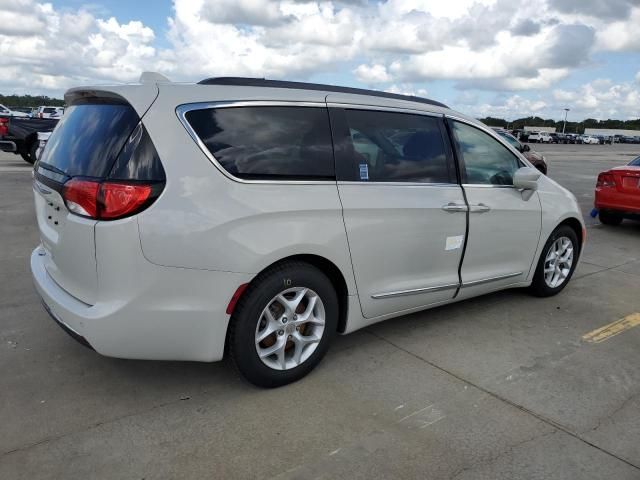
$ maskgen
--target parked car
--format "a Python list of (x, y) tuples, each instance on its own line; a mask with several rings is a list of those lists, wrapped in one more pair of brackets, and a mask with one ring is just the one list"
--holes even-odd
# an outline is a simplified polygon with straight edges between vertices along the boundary
[(550, 137), (549, 143), (556, 143), (554, 144), (564, 143), (564, 136), (565, 135), (553, 132), (549, 134), (549, 139)]
[(533, 143), (552, 143), (553, 139), (549, 133), (545, 132), (533, 132), (535, 133), (529, 135), (528, 140), (528, 142)]
[(0, 146), (0, 150), (12, 152), (21, 155), (23, 159), (29, 163), (33, 164), (36, 159), (36, 153), (38, 146), (38, 132), (51, 132), (57, 124), (59, 120), (54, 118), (43, 119), (29, 118), (5, 117), (0, 117), (0, 141), (5, 142)]
[(546, 175), (547, 173), (548, 167), (544, 156), (537, 152), (532, 151), (528, 145), (520, 143), (515, 137), (508, 132), (502, 129), (495, 129), (497, 133), (505, 139), (515, 148), (522, 153), (533, 166)]
[(626, 166), (616, 167), (599, 174), (595, 192), (595, 207), (598, 211), (600, 221), (607, 225), (619, 225), (626, 218), (640, 220), (640, 155)]
[(172, 84), (156, 74), (144, 74), (139, 85), (75, 88), (66, 93), (67, 112), (51, 136), (34, 172), (35, 205), (41, 241), (30, 257), (34, 283), (52, 317), (77, 340), (105, 355), (125, 358), (217, 361), (227, 352), (247, 379), (258, 385), (272, 387), (295, 381), (311, 371), (326, 353), (335, 334), (352, 332), (386, 319), (506, 288), (529, 287), (537, 296), (555, 295), (567, 285), (579, 260), (586, 231), (575, 196), (540, 173), (511, 144), (483, 124), (436, 101), (367, 90), (294, 82), (236, 78), (209, 78), (195, 85)]
[(601, 142), (600, 141), (597, 137), (590, 135), (583, 135), (582, 138), (582, 143), (585, 144), (598, 144)]
[(19, 111), (13, 110), (1, 104), (0, 105), (0, 116), (13, 117), (26, 117), (29, 115), (27, 114)]
[(35, 117), (40, 118), (61, 118), (64, 113), (64, 107), (59, 107), (41, 106), (37, 108), (35, 113)]
[(528, 132), (528, 133), (526, 141), (530, 143), (535, 143), (540, 141), (540, 132), (534, 131), (533, 131)]

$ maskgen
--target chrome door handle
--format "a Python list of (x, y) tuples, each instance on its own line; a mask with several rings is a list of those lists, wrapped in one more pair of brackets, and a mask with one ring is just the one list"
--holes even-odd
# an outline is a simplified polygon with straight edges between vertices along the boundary
[(468, 207), (464, 204), (458, 204), (451, 202), (441, 207), (443, 208), (441, 209), (443, 210), (450, 213), (462, 212), (466, 212)]
[(470, 213), (484, 213), (490, 211), (491, 209), (490, 207), (482, 203), (475, 205), (470, 205)]

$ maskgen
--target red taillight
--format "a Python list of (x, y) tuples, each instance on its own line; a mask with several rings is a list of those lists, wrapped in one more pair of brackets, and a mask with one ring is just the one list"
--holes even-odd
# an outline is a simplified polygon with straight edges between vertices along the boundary
[(3, 136), (8, 134), (8, 131), (9, 119), (5, 118), (0, 118), (0, 136)]
[(130, 184), (111, 182), (100, 182), (92, 180), (72, 179), (65, 183), (63, 190), (63, 197), (68, 209), (73, 213), (98, 220), (113, 220), (134, 214), (141, 210), (148, 202), (152, 193), (152, 186), (148, 184)]
[(99, 211), (101, 219), (115, 219), (135, 213), (141, 206), (145, 204), (151, 195), (152, 189), (150, 185), (138, 184), (102, 183), (99, 196)]
[(609, 173), (600, 173), (597, 180), (597, 184), (596, 186), (600, 188), (609, 188), (614, 187), (616, 186), (615, 181), (615, 179), (613, 175)]
[(63, 197), (68, 209), (75, 214), (96, 219), (98, 218), (97, 198), (100, 186), (100, 182), (76, 179), (71, 179), (63, 186)]

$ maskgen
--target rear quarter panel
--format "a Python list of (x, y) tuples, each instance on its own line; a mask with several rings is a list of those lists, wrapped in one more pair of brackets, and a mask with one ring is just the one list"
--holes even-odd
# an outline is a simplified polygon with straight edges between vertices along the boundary
[[(216, 86), (160, 86), (161, 93), (143, 120), (163, 163), (167, 178), (165, 190), (157, 201), (138, 217), (142, 250), (148, 260), (159, 265), (254, 274), (281, 259), (292, 255), (309, 254), (321, 256), (333, 262), (343, 273), (350, 293), (355, 292), (355, 286), (336, 182), (317, 184), (245, 183), (232, 180), (223, 175), (193, 140), (178, 119), (175, 110), (179, 104), (210, 101), (248, 100), (252, 96), (238, 88), (223, 88)], [(291, 101), (291, 95), (281, 89), (262, 89), (264, 93), (260, 100), (278, 100), (278, 95)], [(300, 99), (306, 101), (324, 101), (323, 92), (316, 92), (318, 98)]]

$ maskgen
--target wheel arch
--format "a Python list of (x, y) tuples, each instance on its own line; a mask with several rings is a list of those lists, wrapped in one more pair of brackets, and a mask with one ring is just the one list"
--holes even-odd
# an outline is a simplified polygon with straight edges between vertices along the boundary
[(577, 218), (573, 217), (568, 217), (558, 224), (557, 228), (561, 226), (567, 226), (571, 228), (575, 233), (580, 242), (579, 247), (581, 251), (585, 241), (586, 230), (583, 229), (583, 225)]
[(339, 333), (343, 333), (346, 328), (348, 313), (349, 295), (347, 283), (344, 275), (338, 266), (330, 260), (322, 256), (313, 254), (295, 254), (280, 259), (272, 263), (265, 267), (253, 277), (249, 285), (262, 273), (288, 261), (295, 261), (307, 263), (317, 268), (327, 276), (336, 292), (338, 299), (339, 316), (337, 330)]

